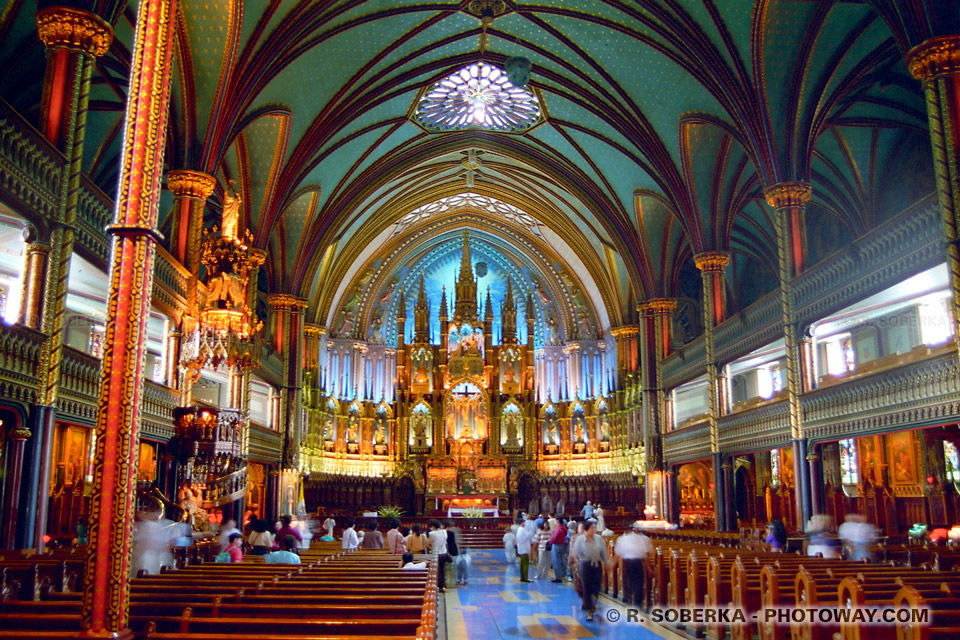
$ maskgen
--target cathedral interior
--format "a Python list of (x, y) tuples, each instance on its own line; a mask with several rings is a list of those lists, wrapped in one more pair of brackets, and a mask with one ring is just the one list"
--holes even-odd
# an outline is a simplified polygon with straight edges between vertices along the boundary
[(799, 536), (812, 515), (861, 514), (889, 536), (905, 535), (916, 522), (946, 528), (960, 522), (960, 249), (960, 4), (955, 0), (554, 0), (324, 1), (208, 0), (8, 0), (0, 21), (0, 550), (69, 548), (82, 521), (89, 529), (84, 629), (122, 631), (134, 521), (139, 510), (158, 507), (187, 520), (197, 536), (230, 519), (319, 514), (357, 515), (392, 507), (411, 519), (487, 511), (506, 521), (521, 509), (578, 511), (586, 500), (602, 503), (614, 525), (646, 517), (723, 533), (760, 527), (776, 517)]

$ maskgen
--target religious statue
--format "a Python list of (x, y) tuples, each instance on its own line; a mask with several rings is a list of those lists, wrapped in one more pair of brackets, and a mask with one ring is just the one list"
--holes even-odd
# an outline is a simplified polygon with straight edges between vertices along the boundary
[(558, 425), (556, 419), (548, 417), (546, 423), (545, 444), (559, 445)]
[(325, 415), (323, 419), (322, 426), (322, 437), (324, 441), (332, 440), (332, 431), (333, 421), (331, 416)]
[(600, 434), (601, 441), (610, 441), (610, 426), (608, 418), (605, 414), (601, 417)]
[(374, 440), (374, 444), (381, 445), (385, 444), (385, 427), (383, 421), (378, 421), (375, 429)]
[(208, 304), (223, 302), (222, 308), (241, 308), (245, 303), (245, 285), (237, 275), (231, 273), (221, 272), (220, 274), (211, 278), (208, 282), (209, 295)]
[(519, 413), (505, 413), (503, 420), (505, 439), (505, 446), (514, 447), (520, 446), (518, 438), (519, 429), (521, 418)]
[(585, 440), (585, 434), (583, 425), (583, 421), (582, 417), (577, 417), (575, 416), (573, 420), (574, 442), (579, 443), (583, 443)]
[(385, 289), (379, 300), (381, 304), (386, 304), (390, 299), (393, 293), (397, 286), (397, 281), (393, 280)]
[(357, 412), (353, 411), (349, 415), (347, 431), (347, 442), (357, 442), (359, 423), (359, 418)]
[(236, 190), (232, 180), (228, 183), (233, 192), (232, 196), (226, 189), (224, 193), (221, 226), (221, 233), (222, 237), (238, 238), (239, 219), (240, 207), (242, 203), (242, 199)]
[(428, 419), (427, 415), (423, 411), (414, 412), (413, 419), (412, 430), (414, 438), (414, 442), (415, 446), (426, 446), (426, 431)]
[(343, 337), (348, 337), (353, 330), (354, 324), (354, 313), (352, 309), (346, 307), (341, 314), (341, 322), (337, 331), (338, 336)]
[(535, 286), (534, 290), (539, 300), (543, 306), (550, 305), (551, 299), (541, 286), (540, 282), (535, 280), (533, 285)]
[(558, 322), (555, 313), (549, 308), (546, 313), (546, 322), (548, 335), (547, 336), (547, 344), (554, 345), (559, 343)]
[(585, 312), (581, 312), (578, 321), (578, 330), (579, 338), (584, 339), (592, 339), (596, 337), (593, 327), (589, 320), (588, 316)]
[(371, 324), (372, 328), (370, 343), (376, 345), (384, 344), (385, 338), (382, 332), (382, 317), (383, 311), (380, 307), (375, 314)]

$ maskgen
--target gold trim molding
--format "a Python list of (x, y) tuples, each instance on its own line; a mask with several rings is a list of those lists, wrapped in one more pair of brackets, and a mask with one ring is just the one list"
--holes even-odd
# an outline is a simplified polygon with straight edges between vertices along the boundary
[(167, 187), (175, 197), (184, 197), (205, 200), (212, 194), (217, 182), (214, 177), (204, 172), (193, 170), (172, 170), (167, 173)]
[(787, 207), (804, 206), (808, 203), (811, 197), (812, 191), (811, 184), (804, 182), (783, 182), (773, 185), (764, 191), (764, 196), (769, 206), (775, 209), (779, 209)]
[(279, 293), (277, 294), (270, 294), (267, 298), (267, 302), (270, 307), (275, 310), (291, 311), (295, 312), (307, 310), (308, 300), (291, 294)]
[(311, 337), (315, 337), (319, 338), (323, 336), (326, 332), (326, 328), (323, 326), (311, 323), (306, 323), (304, 326), (304, 332), (305, 336)]
[(677, 305), (676, 300), (669, 298), (653, 298), (640, 303), (636, 309), (642, 313), (645, 312), (651, 312), (655, 314), (660, 313), (672, 313)]
[(939, 75), (960, 72), (960, 35), (954, 35), (931, 39), (910, 50), (906, 55), (907, 65), (911, 74), (918, 80), (927, 80)]
[(101, 57), (108, 51), (114, 36), (111, 26), (101, 18), (88, 11), (69, 7), (52, 7), (38, 11), (36, 19), (39, 38), (47, 48), (66, 48), (79, 50), (95, 57)]
[(617, 327), (611, 329), (611, 335), (617, 339), (627, 338), (639, 335), (640, 331), (639, 327), (636, 325), (627, 325), (623, 326)]
[(701, 253), (694, 256), (694, 262), (697, 268), (703, 272), (722, 271), (729, 265), (730, 259), (729, 254), (725, 252), (715, 251)]

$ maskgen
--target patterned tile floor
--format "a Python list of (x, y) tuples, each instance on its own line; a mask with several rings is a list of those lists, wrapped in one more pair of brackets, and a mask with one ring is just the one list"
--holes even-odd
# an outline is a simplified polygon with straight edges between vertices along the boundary
[[(580, 608), (580, 599), (570, 584), (554, 584), (548, 579), (535, 580), (531, 583), (519, 583), (519, 569), (517, 564), (506, 564), (503, 550), (472, 551), (469, 585), (463, 587), (449, 584), (445, 595), (447, 640), (477, 640), (540, 639), (569, 640), (581, 638), (604, 638), (614, 640), (661, 640), (676, 640), (682, 637), (650, 623), (627, 622), (627, 613), (623, 605), (602, 596), (594, 622), (587, 622)], [(536, 576), (535, 568), (531, 567), (530, 577)]]

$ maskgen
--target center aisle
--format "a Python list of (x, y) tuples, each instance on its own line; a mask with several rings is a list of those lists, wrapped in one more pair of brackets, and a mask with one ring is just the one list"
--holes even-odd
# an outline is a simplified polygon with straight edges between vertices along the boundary
[[(569, 583), (557, 584), (545, 578), (528, 584), (519, 582), (519, 566), (506, 564), (504, 551), (500, 550), (473, 551), (468, 586), (457, 586), (448, 581), (445, 597), (447, 640), (565, 639), (592, 638), (655, 640), (677, 640), (684, 638), (652, 624), (627, 623), (624, 606), (602, 595), (594, 622), (586, 622), (577, 593)], [(618, 622), (609, 622), (607, 613), (614, 608), (621, 616)], [(535, 568), (531, 567), (531, 580), (535, 575)]]

